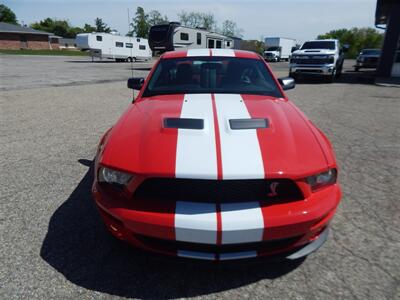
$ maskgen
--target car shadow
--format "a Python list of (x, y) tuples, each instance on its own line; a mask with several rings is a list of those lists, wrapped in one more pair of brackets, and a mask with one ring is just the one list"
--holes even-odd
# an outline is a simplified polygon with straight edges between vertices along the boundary
[(40, 255), (45, 261), (72, 283), (90, 290), (101, 292), (123, 297), (146, 298), (174, 298), (204, 295), (235, 288), (255, 282), (265, 278), (272, 279), (285, 275), (298, 267), (304, 260), (269, 263), (237, 264), (222, 265), (218, 264), (206, 264), (190, 260), (181, 260), (143, 252), (115, 239), (108, 233), (99, 216), (91, 195), (91, 185), (93, 181), (93, 163), (89, 160), (78, 160), (88, 167), (88, 171), (66, 201), (55, 211), (50, 220), (47, 233), (42, 245)]
[[(373, 85), (375, 82), (375, 71), (361, 71), (357, 72), (348, 70), (342, 72), (340, 77), (336, 79), (334, 83), (356, 84), (360, 84)], [(308, 75), (303, 75), (296, 78), (296, 84), (327, 84), (327, 80), (322, 77)]]

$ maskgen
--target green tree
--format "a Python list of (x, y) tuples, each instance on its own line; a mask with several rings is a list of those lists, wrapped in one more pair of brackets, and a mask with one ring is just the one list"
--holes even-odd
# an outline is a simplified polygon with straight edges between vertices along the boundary
[[(84, 28), (76, 27), (72, 27), (67, 20), (59, 20), (50, 18), (46, 18), (38, 22), (32, 23), (30, 26), (34, 29), (48, 32), (53, 33), (58, 36), (69, 38), (73, 38), (78, 34), (84, 32), (91, 32), (96, 30), (92, 26), (90, 31), (85, 31), (85, 29)], [(86, 25), (91, 26), (85, 23), (85, 27), (87, 26)]]
[(217, 26), (217, 22), (216, 21), (213, 13), (190, 12), (183, 11), (181, 11), (178, 15), (179, 20), (182, 25), (194, 28), (198, 27), (202, 27), (210, 31), (216, 30)]
[(367, 48), (381, 48), (383, 41), (383, 34), (372, 28), (354, 28), (350, 29), (343, 29), (333, 30), (327, 33), (318, 36), (318, 39), (338, 39), (342, 44), (349, 44), (349, 49), (346, 56), (350, 58), (355, 58), (362, 49)]
[(0, 4), (0, 22), (10, 23), (13, 24), (17, 25), (18, 23), (15, 13), (12, 10), (6, 6), (2, 4)]
[(92, 26), (89, 24), (85, 23), (83, 28), (83, 32), (88, 33), (94, 32), (96, 31), (96, 27)]
[(133, 29), (128, 35), (134, 35), (141, 38), (147, 38), (150, 26), (149, 23), (149, 15), (145, 13), (144, 9), (141, 7), (137, 7), (136, 14), (135, 12), (135, 16), (132, 20), (132, 21), (131, 25)]
[(65, 37), (75, 37), (74, 33), (70, 31), (71, 28), (67, 20), (59, 20), (50, 18), (46, 18), (38, 22), (32, 23), (30, 26), (34, 29), (48, 32), (53, 33), (58, 36)]
[(106, 23), (105, 24), (101, 18), (96, 18), (95, 21), (95, 31), (97, 32), (101, 32), (110, 33), (111, 31), (110, 27), (108, 27)]
[(167, 16), (162, 17), (161, 13), (160, 12), (156, 10), (149, 11), (148, 18), (147, 22), (150, 28), (152, 26), (155, 25), (168, 23), (168, 19)]
[(241, 43), (241, 49), (244, 50), (256, 52), (260, 54), (262, 54), (265, 49), (265, 45), (264, 42), (256, 40), (242, 40)]
[(235, 22), (231, 20), (225, 20), (222, 25), (222, 29), (221, 29), (220, 33), (226, 36), (236, 37), (240, 37), (240, 39), (243, 35), (242, 34), (243, 30), (238, 28), (236, 22)]

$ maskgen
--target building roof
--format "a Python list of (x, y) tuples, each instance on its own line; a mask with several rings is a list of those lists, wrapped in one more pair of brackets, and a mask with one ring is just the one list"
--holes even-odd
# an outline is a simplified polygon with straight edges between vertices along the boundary
[(41, 35), (54, 36), (53, 33), (52, 33), (41, 31), (36, 30), (29, 27), (22, 26), (18, 25), (11, 24), (3, 22), (0, 22), (0, 33), (17, 33), (34, 34)]
[(375, 25), (379, 25), (386, 24), (389, 16), (392, 10), (396, 9), (396, 5), (398, 10), (400, 3), (396, 0), (377, 0), (376, 12), (375, 17)]

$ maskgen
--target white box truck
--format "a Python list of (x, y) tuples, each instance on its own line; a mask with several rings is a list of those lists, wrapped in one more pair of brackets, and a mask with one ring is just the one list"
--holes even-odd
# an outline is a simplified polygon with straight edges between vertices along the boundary
[(279, 37), (266, 37), (264, 41), (266, 49), (264, 52), (264, 58), (268, 61), (273, 61), (278, 62), (276, 61), (284, 60), (288, 61), (292, 52), (292, 50), (296, 45), (296, 41), (295, 39)]
[(84, 33), (76, 35), (76, 43), (78, 48), (82, 50), (89, 50), (92, 57), (95, 57), (111, 59), (118, 61), (125, 61), (148, 60), (153, 56), (147, 40), (142, 38), (121, 36), (121, 35), (105, 33)]

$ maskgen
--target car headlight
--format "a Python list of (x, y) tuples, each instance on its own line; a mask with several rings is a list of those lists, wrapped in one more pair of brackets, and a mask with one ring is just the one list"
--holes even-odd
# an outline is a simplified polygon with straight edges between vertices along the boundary
[(133, 176), (130, 174), (105, 167), (101, 167), (98, 174), (98, 181), (103, 183), (116, 184), (114, 185), (126, 186), (132, 178)]
[(310, 186), (313, 191), (326, 186), (336, 183), (337, 177), (337, 170), (335, 169), (330, 169), (326, 171), (306, 178), (307, 182)]

